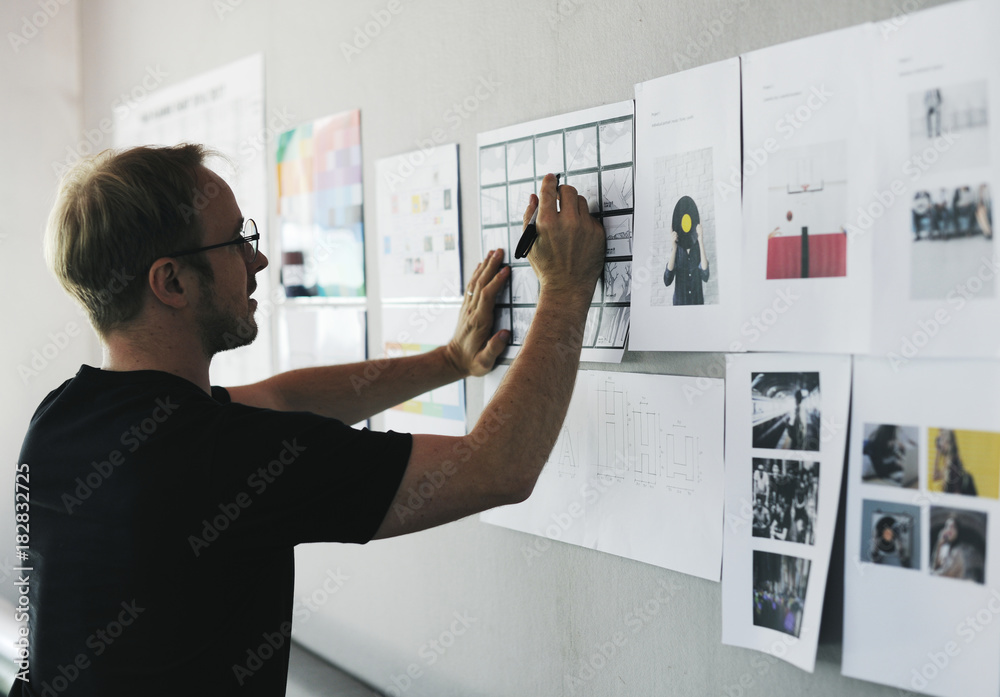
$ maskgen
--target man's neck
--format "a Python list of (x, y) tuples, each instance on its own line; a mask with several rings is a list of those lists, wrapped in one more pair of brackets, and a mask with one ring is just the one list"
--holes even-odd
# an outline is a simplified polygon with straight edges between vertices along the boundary
[(150, 335), (139, 341), (129, 337), (119, 334), (103, 337), (103, 352), (102, 369), (117, 372), (144, 370), (156, 370), (173, 374), (192, 382), (210, 395), (211, 387), (209, 375), (210, 359), (204, 356), (197, 341), (182, 341), (177, 337), (162, 340), (158, 337)]

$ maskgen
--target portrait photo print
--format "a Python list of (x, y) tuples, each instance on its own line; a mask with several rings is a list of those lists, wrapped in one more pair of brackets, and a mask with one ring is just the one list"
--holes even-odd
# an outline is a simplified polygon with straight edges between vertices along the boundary
[(971, 581), (981, 584), (985, 584), (985, 577), (987, 546), (987, 513), (978, 511), (966, 510), (945, 506), (930, 506), (930, 534), (928, 539), (930, 545), (929, 568), (931, 575)]
[(920, 554), (921, 512), (918, 506), (900, 503), (875, 500), (863, 500), (862, 507), (860, 561), (870, 563), (909, 569), (919, 570), (921, 565)]
[(864, 439), (861, 445), (862, 451), (862, 479), (865, 483), (906, 488), (916, 488), (919, 480), (919, 429), (914, 426), (905, 426), (865, 423), (864, 428)]

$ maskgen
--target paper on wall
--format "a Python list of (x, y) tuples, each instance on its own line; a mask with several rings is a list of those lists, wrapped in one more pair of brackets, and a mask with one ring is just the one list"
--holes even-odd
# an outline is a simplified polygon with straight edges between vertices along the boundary
[(874, 192), (875, 149), (874, 123), (879, 114), (872, 106), (871, 67), (875, 26), (866, 24), (758, 50), (742, 56), (743, 86), (744, 324), (740, 332), (744, 350), (865, 353), (870, 347), (873, 230), (858, 213)]
[[(460, 305), (411, 304), (407, 305), (384, 305), (382, 309), (382, 336), (386, 358), (392, 358), (416, 355), (445, 345), (451, 340), (458, 322)], [(383, 412), (386, 429), (401, 432), (462, 436), (466, 435), (465, 380), (459, 380), (418, 396)]]
[[(724, 381), (716, 379), (583, 370), (578, 375), (567, 417), (532, 495), (523, 503), (493, 509), (480, 514), (483, 521), (543, 537), (595, 549), (715, 581), (720, 579), (723, 491), (722, 451)], [(501, 366), (486, 377), (485, 391), (488, 398), (493, 395), (507, 369)], [(527, 564), (540, 553), (536, 544), (522, 547)]]
[(540, 285), (527, 259), (514, 259), (513, 255), (523, 230), (523, 214), (546, 173), (562, 174), (561, 183), (571, 185), (588, 200), (590, 213), (602, 221), (607, 241), (604, 272), (596, 288), (584, 330), (582, 359), (587, 361), (620, 362), (628, 336), (632, 265), (633, 159), (634, 103), (630, 100), (506, 127), (477, 135), (479, 171), (479, 201), (483, 252), (502, 247), (505, 261), (511, 265), (511, 280), (498, 296), (494, 331), (511, 330), (511, 342), (503, 356), (510, 358), (517, 354), (534, 316)]
[(412, 300), (437, 301), (462, 298), (458, 176), (458, 145), (449, 144), (383, 159), (376, 161), (377, 235), (379, 242), (380, 280), (381, 296), (384, 301), (405, 299)]
[(1000, 535), (1000, 403), (996, 387), (1000, 382), (1000, 365), (984, 360), (916, 360), (900, 368), (884, 358), (858, 357), (855, 369), (847, 495), (845, 559), (843, 674), (927, 694), (957, 697), (996, 695), (1000, 689), (1000, 557), (995, 548)]
[[(114, 143), (116, 148), (144, 145), (174, 145), (186, 142), (202, 144), (228, 157), (218, 172), (230, 185), (245, 217), (253, 219), (261, 236), (259, 250), (270, 256), (277, 247), (270, 244), (268, 199), (266, 185), (266, 163), (268, 144), (275, 134), (270, 129), (287, 127), (287, 115), (275, 112), (265, 126), (263, 54), (258, 53), (176, 84), (155, 90), (133, 109), (115, 110)], [(259, 302), (257, 314), (258, 335), (253, 344), (215, 355), (212, 366), (212, 384), (235, 385), (258, 381), (272, 375), (271, 330), (270, 315), (274, 309), (269, 275), (266, 271), (257, 275), (258, 286), (255, 295)], [(214, 161), (207, 164), (214, 168), (220, 165)]]
[(1000, 184), (1000, 133), (995, 125), (1000, 117), (1000, 44), (996, 40), (996, 27), (1000, 25), (1000, 6), (995, 2), (956, 2), (908, 15), (894, 30), (880, 32), (875, 110), (879, 115), (879, 176), (877, 195), (866, 201), (866, 211), (878, 233), (876, 237), (874, 355), (889, 355), (899, 364), (917, 356), (994, 357), (1000, 355), (1000, 281), (1000, 254), (995, 241), (996, 218), (991, 204)]
[(729, 356), (726, 383), (726, 518), (722, 586), (723, 643), (764, 651), (811, 673), (815, 666), (821, 616), (840, 496), (851, 382), (851, 357), (830, 355), (741, 354)]
[(740, 134), (740, 59), (735, 58), (636, 84), (636, 200), (634, 241), (637, 261), (633, 263), (630, 348), (634, 350), (707, 351), (739, 351), (742, 221), (739, 175), (741, 157)]

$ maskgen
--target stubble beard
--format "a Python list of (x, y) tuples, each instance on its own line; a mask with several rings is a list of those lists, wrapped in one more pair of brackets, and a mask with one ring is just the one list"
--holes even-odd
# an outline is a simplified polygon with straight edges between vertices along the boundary
[(198, 310), (198, 331), (203, 350), (209, 359), (217, 353), (252, 344), (258, 333), (258, 327), (253, 315), (255, 310), (248, 305), (247, 315), (243, 318), (219, 306), (210, 285), (206, 285), (201, 294), (201, 300)]

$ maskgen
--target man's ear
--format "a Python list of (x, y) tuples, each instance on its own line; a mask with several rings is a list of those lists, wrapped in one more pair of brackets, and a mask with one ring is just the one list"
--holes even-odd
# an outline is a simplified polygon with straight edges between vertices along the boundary
[(191, 303), (192, 279), (191, 272), (187, 270), (175, 259), (163, 257), (154, 262), (148, 273), (148, 284), (151, 291), (157, 300), (165, 305), (177, 309), (185, 307)]

